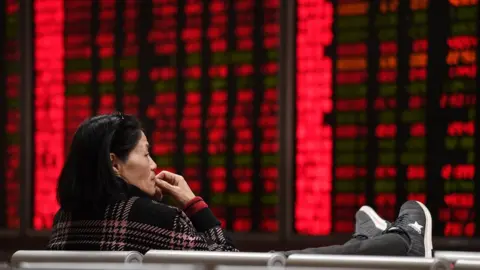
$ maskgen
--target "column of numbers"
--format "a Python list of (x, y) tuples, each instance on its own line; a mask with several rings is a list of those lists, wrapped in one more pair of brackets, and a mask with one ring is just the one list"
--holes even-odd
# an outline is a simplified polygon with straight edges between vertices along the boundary
[(186, 18), (185, 27), (182, 31), (181, 38), (183, 42), (187, 61), (182, 75), (184, 79), (185, 97), (185, 101), (182, 114), (181, 127), (184, 133), (185, 141), (183, 146), (184, 160), (185, 167), (183, 173), (193, 191), (198, 194), (201, 190), (200, 175), (200, 165), (202, 114), (202, 105), (201, 107), (202, 97), (200, 91), (202, 87), (201, 83), (202, 75), (201, 65), (202, 39), (202, 17), (204, 10), (202, 1), (196, 0), (188, 0), (185, 4), (185, 16)]
[(147, 110), (147, 116), (155, 122), (155, 129), (152, 134), (153, 147), (152, 148), (152, 153), (159, 168), (175, 172), (175, 168), (173, 162), (173, 156), (176, 151), (176, 131), (177, 99), (176, 94), (177, 70), (175, 66), (177, 47), (176, 48), (177, 32), (177, 28), (178, 4), (176, 0), (153, 0), (153, 7), (152, 11), (153, 19), (153, 26), (149, 33), (148, 38), (149, 42), (153, 44), (155, 56), (158, 60), (158, 66), (153, 68), (150, 73), (150, 78), (154, 84), (155, 99), (152, 101)]
[(98, 55), (100, 59), (100, 68), (96, 79), (98, 83), (99, 95), (100, 96), (98, 113), (101, 114), (106, 113), (110, 113), (115, 110), (115, 102), (116, 98), (114, 81), (115, 82), (114, 58), (115, 52), (115, 41), (116, 13), (116, 6), (115, 1), (105, 0), (100, 0), (98, 4), (99, 6), (99, 28), (95, 39), (95, 43), (98, 49)]
[(439, 99), (440, 110), (446, 114), (446, 131), (444, 145), (447, 157), (442, 167), (441, 175), (443, 182), (446, 208), (440, 209), (440, 220), (445, 223), (444, 232), (445, 236), (472, 236), (475, 232), (475, 225), (473, 221), (473, 216), (475, 181), (474, 183), (475, 170), (474, 159), (475, 155), (474, 150), (476, 126), (475, 120), (476, 92), (478, 88), (476, 82), (477, 72), (476, 59), (477, 41), (477, 5), (454, 1), (450, 1), (449, 9), (450, 17), (450, 35), (447, 40), (448, 52), (445, 61), (448, 67), (448, 78), (444, 80), (444, 87)]
[[(225, 157), (226, 153), (227, 101), (228, 97), (227, 88), (227, 78), (228, 68), (227, 63), (223, 57), (226, 53), (227, 47), (228, 1), (220, 0), (208, 1), (209, 23), (207, 30), (207, 35), (210, 46), (211, 57), (209, 70), (210, 84), (210, 97), (207, 111), (208, 115), (206, 119), (207, 137), (207, 149), (209, 157), (208, 163), (209, 165), (207, 176), (212, 198), (215, 198), (217, 194), (223, 194), (226, 190), (226, 180)], [(212, 210), (220, 220), (223, 227), (225, 224), (226, 208), (215, 204), (215, 200), (212, 200)]]

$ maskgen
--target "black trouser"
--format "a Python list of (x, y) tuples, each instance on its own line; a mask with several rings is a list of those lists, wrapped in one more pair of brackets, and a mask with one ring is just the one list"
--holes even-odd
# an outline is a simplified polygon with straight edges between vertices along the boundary
[(369, 239), (361, 240), (353, 239), (342, 245), (337, 245), (314, 248), (309, 248), (302, 250), (296, 250), (283, 252), (285, 255), (298, 254), (318, 254), (341, 255), (367, 255), (390, 256), (406, 256), (409, 249), (408, 241), (402, 235), (395, 233), (388, 233)]

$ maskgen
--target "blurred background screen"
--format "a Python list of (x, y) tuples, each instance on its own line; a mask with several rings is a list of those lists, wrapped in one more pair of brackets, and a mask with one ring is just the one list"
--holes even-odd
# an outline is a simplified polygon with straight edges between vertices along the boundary
[(15, 0), (8, 0), (0, 2), (0, 90), (0, 132), (0, 221), (0, 228), (9, 229), (18, 229), (20, 226), (19, 214), (20, 192), (20, 177), (19, 173), (20, 157), (20, 46), (19, 37), (18, 33), (20, 21), (19, 12), (19, 1)]
[[(187, 179), (193, 191), (205, 198), (226, 229), (241, 232), (276, 232), (278, 228), (276, 212), (277, 194), (277, 85), (279, 30), (279, 1), (226, 1), (136, 0), (114, 1), (108, 0), (88, 1), (56, 1), (35, 0), (36, 47), (35, 54), (36, 77), (35, 100), (35, 163), (34, 214), (33, 225), (35, 229), (51, 228), (53, 216), (57, 209), (55, 189), (56, 179), (77, 126), (88, 117), (117, 110), (140, 116), (152, 147), (151, 152), (159, 168), (181, 174)], [(56, 62), (44, 65), (43, 57)], [(53, 11), (57, 14), (53, 20), (50, 15)]]
[(430, 1), (426, 0), (394, 1), (313, 1), (297, 1), (296, 76), (296, 169), (295, 187), (296, 193), (294, 221), (296, 232), (322, 235), (353, 232), (355, 211), (364, 204), (372, 205), (385, 219), (394, 220), (401, 205), (407, 198), (427, 202), (435, 221), (434, 236), (478, 236), (476, 210), (480, 206), (478, 178), (475, 164), (475, 149), (478, 153), (478, 136), (475, 132), (476, 127), (478, 87), (477, 55), (478, 49), (478, 1)]

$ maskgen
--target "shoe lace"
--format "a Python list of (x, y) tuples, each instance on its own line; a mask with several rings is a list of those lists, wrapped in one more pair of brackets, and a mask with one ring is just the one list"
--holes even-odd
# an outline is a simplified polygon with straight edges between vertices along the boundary
[(403, 232), (405, 232), (403, 228), (405, 228), (406, 225), (407, 227), (408, 219), (406, 219), (406, 217), (408, 215), (402, 215), (398, 217), (394, 222), (390, 224), (384, 232), (385, 233), (389, 231), (390, 229), (394, 228)]
[(352, 239), (353, 238), (360, 240), (364, 240), (368, 239), (368, 237), (362, 234), (358, 234), (356, 233), (352, 235)]

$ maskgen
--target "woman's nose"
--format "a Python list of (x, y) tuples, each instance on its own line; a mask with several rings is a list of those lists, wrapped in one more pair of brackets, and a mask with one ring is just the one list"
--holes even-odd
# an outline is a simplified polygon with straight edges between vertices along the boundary
[(151, 170), (154, 171), (157, 169), (157, 165), (150, 156), (151, 168)]

